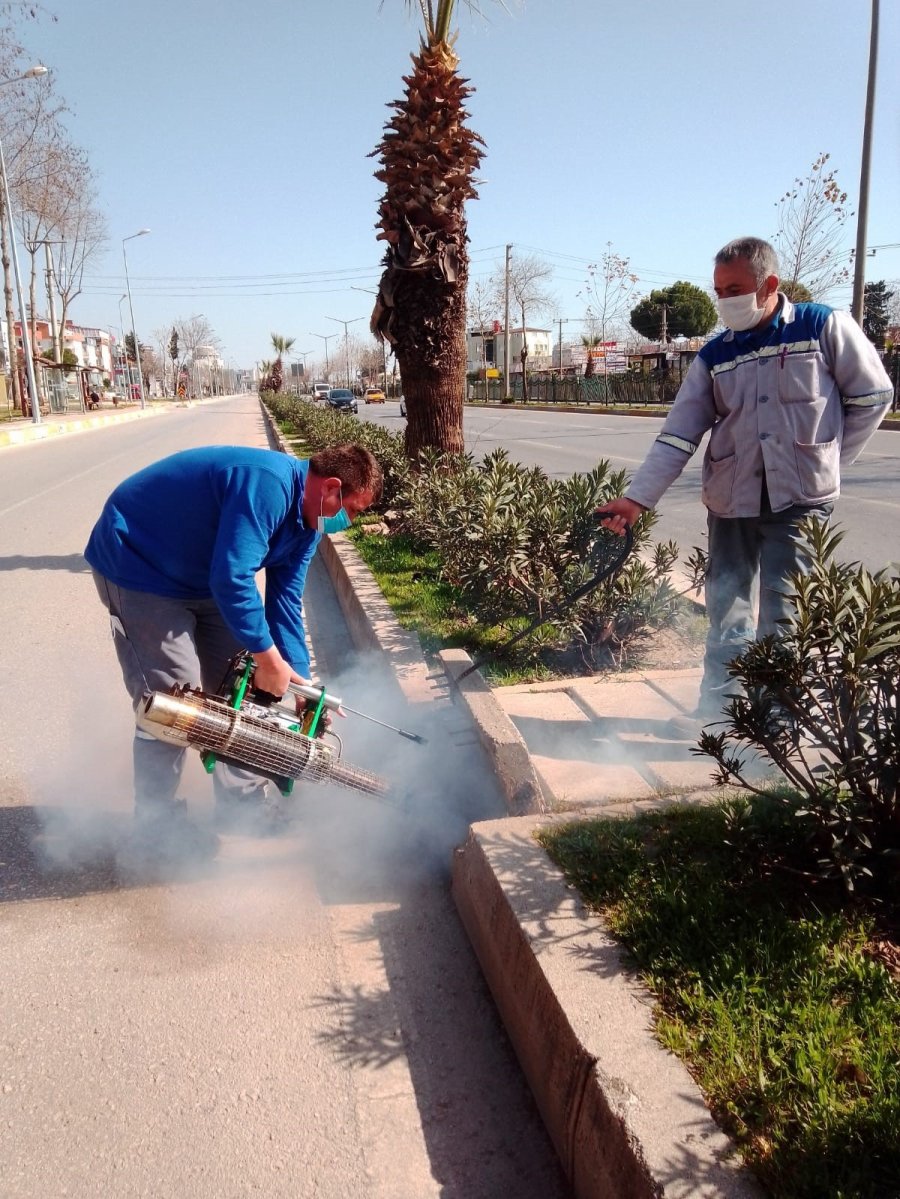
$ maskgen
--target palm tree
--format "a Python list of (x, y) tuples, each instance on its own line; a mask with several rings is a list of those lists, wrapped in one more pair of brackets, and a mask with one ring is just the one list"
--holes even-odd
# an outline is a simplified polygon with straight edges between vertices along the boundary
[(412, 459), (426, 446), (449, 452), (463, 451), (462, 418), (466, 363), (465, 319), (468, 264), (465, 201), (476, 194), (474, 175), (483, 155), (483, 139), (466, 127), (464, 101), (472, 90), (460, 75), (449, 29), (456, 0), (418, 0), (425, 28), (402, 99), (388, 105), (394, 112), (375, 151), (382, 165), (374, 174), (386, 187), (379, 207), (378, 238), (386, 243), (384, 270), (371, 323), (372, 333), (388, 342), (397, 359), (407, 406), (406, 451)]
[(596, 347), (601, 344), (601, 336), (596, 334), (590, 334), (581, 338), (582, 343), (586, 351), (586, 360), (584, 376), (586, 378), (595, 376), (595, 365), (594, 358), (591, 352)]
[(272, 381), (273, 362), (269, 360), (262, 360), (259, 364), (259, 391), (261, 392), (269, 390), (273, 390)]
[(272, 365), (269, 377), (269, 389), (279, 394), (283, 387), (283, 372), (282, 355), (289, 352), (295, 342), (296, 338), (289, 338), (273, 333), (271, 336), (272, 344), (277, 356)]

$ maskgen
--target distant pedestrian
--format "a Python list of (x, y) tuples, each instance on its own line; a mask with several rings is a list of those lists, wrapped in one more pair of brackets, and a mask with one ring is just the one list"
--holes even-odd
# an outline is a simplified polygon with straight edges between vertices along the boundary
[(715, 255), (714, 283), (724, 332), (709, 341), (694, 360), (658, 436), (623, 497), (606, 504), (605, 511), (615, 514), (603, 524), (620, 533), (656, 504), (684, 469), (707, 431), (711, 431), (703, 465), (702, 498), (708, 510), (708, 564), (706, 598), (709, 627), (697, 719), (704, 722), (721, 716), (723, 702), (736, 686), (726, 666), (750, 641), (774, 633), (791, 614), (789, 576), (808, 567), (800, 525), (808, 517), (828, 518), (840, 491), (841, 469), (855, 462), (884, 416), (892, 397), (891, 383), (875, 349), (849, 314), (818, 303), (792, 303), (778, 288), (778, 260), (772, 245), (752, 236), (730, 242)]
[(88, 408), (92, 410), (100, 409), (101, 404), (101, 398), (95, 387), (91, 389), (88, 396)]

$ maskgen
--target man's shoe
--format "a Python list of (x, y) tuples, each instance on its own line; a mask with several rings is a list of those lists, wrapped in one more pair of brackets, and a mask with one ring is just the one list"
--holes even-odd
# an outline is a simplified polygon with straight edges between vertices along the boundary
[(669, 718), (666, 722), (667, 729), (679, 740), (698, 740), (703, 730), (703, 724), (695, 715), (685, 714), (680, 714)]
[(188, 815), (186, 800), (172, 800), (153, 803), (141, 803), (136, 805), (133, 831), (130, 843), (123, 856), (123, 864), (128, 872), (146, 875), (158, 875), (188, 871), (213, 859), (219, 850), (220, 840), (215, 834), (197, 825)]
[(215, 826), (220, 832), (253, 837), (271, 837), (283, 835), (289, 831), (291, 823), (290, 815), (279, 802), (267, 798), (263, 801), (255, 800), (219, 800), (216, 805), (215, 818)]

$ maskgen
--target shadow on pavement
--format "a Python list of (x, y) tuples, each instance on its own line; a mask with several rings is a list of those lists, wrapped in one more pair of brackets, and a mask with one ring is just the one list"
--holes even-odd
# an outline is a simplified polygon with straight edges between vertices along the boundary
[(91, 569), (81, 553), (64, 555), (11, 555), (0, 558), (0, 571), (11, 571), (23, 569), (36, 570), (59, 570), (77, 573), (87, 573)]
[(88, 813), (60, 807), (24, 805), (0, 808), (0, 904), (49, 899), (66, 899), (160, 883), (194, 881), (214, 869), (214, 862), (196, 859), (178, 862), (136, 856), (132, 837), (133, 821), (130, 813), (94, 809)]

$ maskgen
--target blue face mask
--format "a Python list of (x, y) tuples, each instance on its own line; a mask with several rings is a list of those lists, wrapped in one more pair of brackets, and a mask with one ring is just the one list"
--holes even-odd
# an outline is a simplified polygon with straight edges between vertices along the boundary
[(333, 534), (341, 532), (348, 528), (352, 523), (350, 518), (346, 511), (342, 506), (334, 516), (324, 516), (321, 512), (317, 520), (317, 532), (325, 534)]
[(329, 517), (320, 515), (317, 522), (317, 532), (328, 534), (333, 534), (341, 532), (350, 527), (352, 521), (343, 506), (335, 516)]

